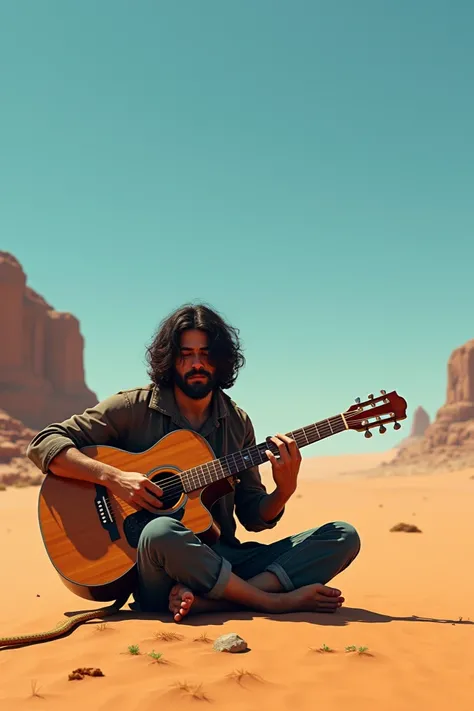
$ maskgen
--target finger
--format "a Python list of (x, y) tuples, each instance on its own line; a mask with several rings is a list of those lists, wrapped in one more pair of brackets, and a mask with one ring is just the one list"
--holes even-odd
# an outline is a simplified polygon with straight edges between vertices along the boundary
[(295, 460), (301, 460), (301, 453), (296, 441), (296, 440), (286, 435), (280, 434), (277, 436), (286, 443), (291, 458)]
[(138, 511), (145, 509), (146, 510), (155, 515), (158, 511), (158, 509), (150, 504), (149, 504), (143, 500), (137, 501), (139, 500), (132, 502), (131, 505)]
[(145, 489), (140, 494), (140, 498), (148, 504), (158, 509), (162, 508), (163, 504), (156, 496)]
[(271, 438), (278, 447), (279, 451), (279, 456), (283, 463), (289, 463), (290, 459), (290, 455), (285, 441), (283, 441), (282, 436), (279, 434), (272, 438)]
[(295, 439), (293, 439), (284, 435), (279, 435), (283, 440), (286, 444), (290, 453), (291, 458), (297, 461), (301, 461), (301, 452)]
[(156, 495), (158, 497), (163, 495), (163, 490), (156, 484), (151, 480), (147, 479), (145, 479), (144, 485), (146, 489), (150, 491)]
[(265, 453), (267, 457), (272, 464), (273, 465), (277, 466), (278, 465), (278, 461), (277, 459), (271, 451), (272, 450), (266, 450)]
[(156, 513), (162, 508), (163, 504), (157, 499), (153, 496), (151, 501), (145, 497), (145, 492), (141, 492), (140, 494), (136, 493), (129, 503), (138, 510), (145, 509), (152, 513)]

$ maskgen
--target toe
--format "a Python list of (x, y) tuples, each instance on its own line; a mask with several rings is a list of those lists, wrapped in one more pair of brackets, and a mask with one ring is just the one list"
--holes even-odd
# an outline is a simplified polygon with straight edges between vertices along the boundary
[(319, 592), (324, 595), (331, 597), (338, 597), (341, 595), (341, 591), (335, 588), (324, 585), (321, 585)]

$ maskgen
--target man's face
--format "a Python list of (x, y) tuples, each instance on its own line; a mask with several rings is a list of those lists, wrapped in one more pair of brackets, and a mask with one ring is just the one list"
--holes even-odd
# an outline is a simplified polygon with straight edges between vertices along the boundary
[(188, 330), (181, 333), (180, 346), (180, 353), (175, 364), (175, 384), (189, 397), (195, 399), (201, 399), (207, 396), (215, 387), (215, 368), (209, 363), (208, 354), (208, 338), (205, 332), (198, 330)]

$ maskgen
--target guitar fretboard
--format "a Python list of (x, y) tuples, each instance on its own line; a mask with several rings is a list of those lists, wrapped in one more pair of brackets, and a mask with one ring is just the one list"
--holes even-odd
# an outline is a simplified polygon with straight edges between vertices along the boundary
[[(235, 475), (251, 467), (260, 465), (268, 460), (266, 449), (278, 456), (278, 448), (272, 441), (260, 443), (248, 448), (205, 463), (181, 473), (184, 491), (188, 493), (218, 481)], [(341, 432), (347, 429), (343, 415), (335, 416), (288, 433), (286, 434), (294, 440), (299, 448), (306, 446)]]

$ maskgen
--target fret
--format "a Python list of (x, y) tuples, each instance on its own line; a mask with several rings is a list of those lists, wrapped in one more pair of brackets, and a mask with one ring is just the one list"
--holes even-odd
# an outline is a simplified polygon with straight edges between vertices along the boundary
[[(184, 491), (188, 493), (228, 477), (233, 476), (251, 467), (257, 466), (266, 462), (268, 458), (265, 452), (269, 450), (278, 456), (278, 447), (271, 441), (265, 441), (241, 451), (235, 452), (185, 471), (181, 475)], [(286, 434), (295, 440), (299, 448), (312, 444), (328, 437), (346, 430), (343, 415), (338, 415), (329, 419), (317, 422)]]

